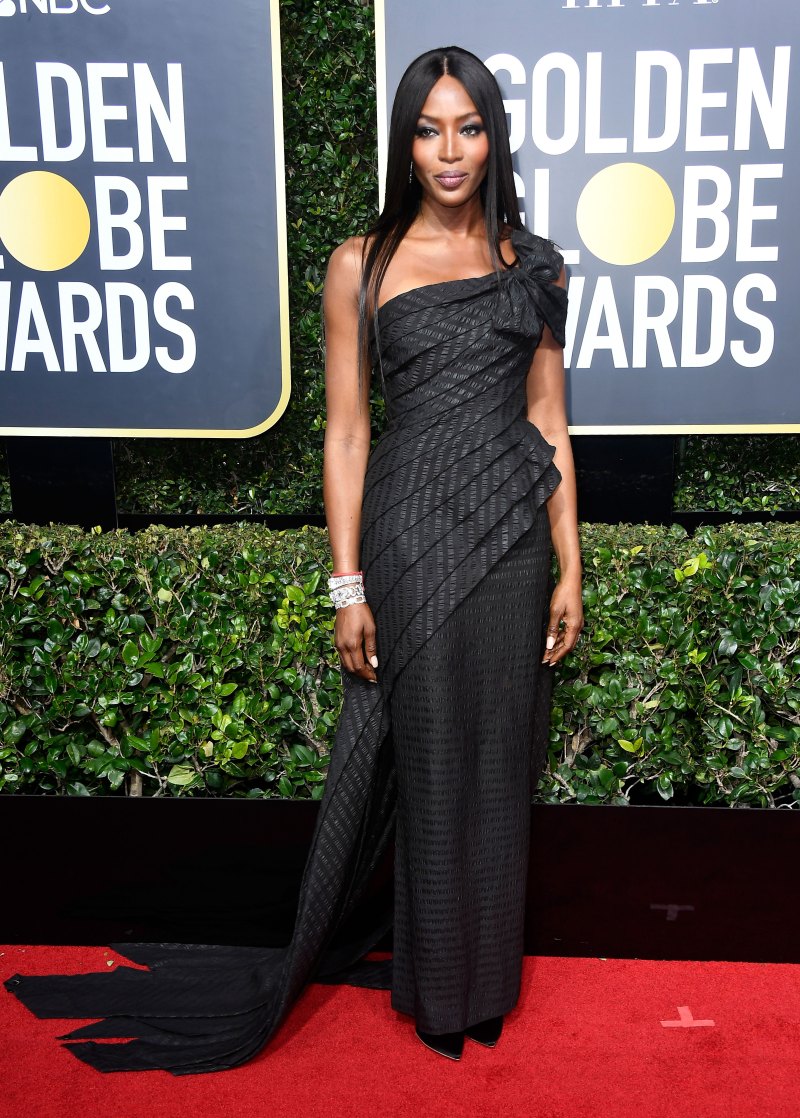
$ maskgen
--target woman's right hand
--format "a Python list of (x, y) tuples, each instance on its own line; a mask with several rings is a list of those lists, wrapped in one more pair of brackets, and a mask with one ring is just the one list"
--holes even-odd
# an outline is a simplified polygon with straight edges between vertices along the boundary
[(365, 603), (354, 603), (336, 610), (334, 637), (334, 643), (346, 670), (364, 679), (377, 683), (375, 668), (377, 664), (376, 629), (374, 618), (370, 607)]

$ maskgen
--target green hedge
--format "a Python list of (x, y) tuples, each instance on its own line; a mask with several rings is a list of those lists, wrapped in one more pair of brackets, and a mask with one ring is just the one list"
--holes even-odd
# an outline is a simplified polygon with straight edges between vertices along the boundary
[(678, 439), (676, 481), (673, 504), (676, 510), (711, 510), (729, 512), (735, 515), (742, 511), (774, 512), (800, 510), (800, 439), (795, 435), (755, 435), (743, 434), (731, 436), (685, 436)]
[[(278, 532), (247, 524), (215, 529), (149, 529), (139, 534), (86, 532), (73, 527), (36, 528), (9, 521), (0, 527), (0, 783), (5, 792), (88, 794), (94, 793), (319, 798), (341, 701), (338, 658), (332, 645), (332, 610), (323, 589), (330, 564), (326, 534), (318, 529)], [(800, 531), (795, 525), (729, 525), (688, 536), (681, 527), (581, 525), (586, 628), (576, 651), (556, 671), (549, 763), (535, 798), (547, 802), (678, 803), (800, 806)]]

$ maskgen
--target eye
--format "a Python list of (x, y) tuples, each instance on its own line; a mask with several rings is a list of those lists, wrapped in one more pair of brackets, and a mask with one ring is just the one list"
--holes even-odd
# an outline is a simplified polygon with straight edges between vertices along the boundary
[(427, 136), (435, 134), (435, 130), (428, 126), (419, 126), (415, 131), (415, 136), (422, 138), (427, 138)]
[(482, 124), (475, 123), (466, 124), (462, 129), (462, 132), (469, 136), (477, 136), (484, 130)]

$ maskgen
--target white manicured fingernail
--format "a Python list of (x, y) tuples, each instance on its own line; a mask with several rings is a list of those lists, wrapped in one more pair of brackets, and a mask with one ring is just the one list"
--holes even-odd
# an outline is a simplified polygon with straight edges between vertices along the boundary
[(378, 657), (373, 655), (370, 659), (370, 664), (375, 668), (377, 668), (378, 664)]
[(555, 642), (555, 638), (552, 636), (548, 636), (546, 642), (546, 647), (549, 649), (553, 649)]

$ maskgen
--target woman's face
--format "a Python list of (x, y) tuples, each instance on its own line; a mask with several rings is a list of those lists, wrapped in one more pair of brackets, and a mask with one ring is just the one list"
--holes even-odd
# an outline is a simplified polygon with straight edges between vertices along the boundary
[(482, 119), (464, 86), (452, 76), (444, 75), (434, 84), (422, 108), (412, 147), (414, 172), (425, 194), (444, 206), (452, 207), (463, 204), (474, 195), (486, 175), (489, 156), (489, 143)]

